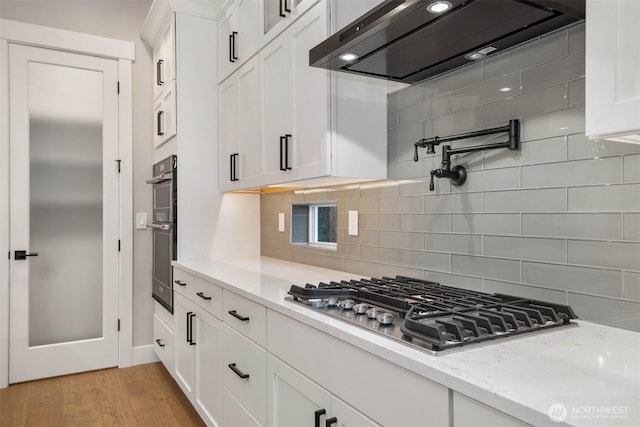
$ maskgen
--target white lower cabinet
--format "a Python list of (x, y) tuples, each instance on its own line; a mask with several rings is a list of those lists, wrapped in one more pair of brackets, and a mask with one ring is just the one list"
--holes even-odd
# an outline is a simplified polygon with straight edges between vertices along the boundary
[(222, 322), (211, 314), (200, 308), (195, 308), (195, 327), (196, 359), (195, 396), (196, 408), (208, 426), (220, 426), (222, 419), (222, 407), (221, 338)]
[(168, 371), (173, 373), (174, 369), (174, 337), (172, 325), (165, 320), (160, 310), (163, 310), (170, 316), (169, 312), (158, 304), (156, 302), (156, 307), (153, 318), (153, 326), (154, 348), (155, 353)]
[(175, 357), (174, 361), (175, 365), (174, 377), (181, 388), (187, 397), (191, 398), (193, 394), (195, 376), (196, 354), (194, 335), (194, 326), (195, 322), (194, 303), (179, 293), (174, 292), (174, 321)]
[(497, 410), (459, 393), (453, 391), (453, 427), (530, 427), (530, 425)]
[(347, 427), (375, 427), (379, 425), (314, 382), (273, 356), (268, 354), (268, 362), (267, 366), (268, 378), (267, 404), (268, 408), (268, 427), (317, 427), (321, 425)]
[(245, 409), (238, 401), (228, 390), (224, 389), (223, 398), (223, 404), (224, 408), (223, 417), (223, 427), (260, 427), (260, 425)]

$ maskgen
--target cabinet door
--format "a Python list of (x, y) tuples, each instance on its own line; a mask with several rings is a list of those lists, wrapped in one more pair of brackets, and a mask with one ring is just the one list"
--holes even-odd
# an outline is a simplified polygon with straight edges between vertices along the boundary
[(261, 45), (264, 46), (294, 22), (299, 17), (315, 4), (319, 0), (266, 0), (263, 2), (264, 14), (263, 30), (261, 37)]
[(174, 367), (173, 362), (174, 356), (173, 333), (171, 329), (161, 318), (158, 314), (154, 313), (153, 320), (154, 351), (167, 370), (173, 375)]
[(263, 114), (262, 123), (262, 177), (261, 184), (272, 184), (287, 181), (290, 171), (280, 169), (285, 167), (284, 149), (286, 144), (285, 135), (292, 133), (292, 113), (293, 103), (292, 88), (291, 43), (285, 35), (275, 40), (261, 51), (260, 56), (261, 85), (262, 97), (262, 109)]
[(195, 333), (195, 316), (193, 303), (178, 293), (174, 293), (174, 336), (175, 356), (174, 360), (175, 368), (175, 378), (177, 382), (188, 397), (192, 396), (193, 392), (195, 369), (195, 347), (194, 343)]
[(246, 410), (230, 392), (226, 389), (224, 389), (223, 396), (223, 405), (224, 409), (223, 414), (223, 427), (260, 427), (260, 425)]
[(238, 19), (238, 33), (236, 40), (237, 57), (240, 64), (244, 63), (254, 54), (259, 50), (259, 9), (262, 3), (257, 0), (236, 0)]
[[(271, 355), (268, 355), (267, 370), (267, 389), (268, 426), (277, 427), (313, 427), (318, 425), (315, 421), (317, 416), (322, 420), (329, 418), (330, 404), (330, 396), (329, 392)], [(320, 413), (315, 411), (325, 411)]]
[(327, 24), (327, 1), (323, 1), (298, 20), (291, 28), (293, 95), (293, 128), (288, 148), (292, 169), (291, 174), (293, 179), (298, 180), (320, 177), (329, 174), (331, 170), (328, 162), (330, 146), (329, 124), (328, 117), (329, 112), (328, 103), (329, 92), (328, 87), (329, 71), (309, 66), (309, 50), (317, 44), (324, 40), (328, 33)]
[(175, 88), (175, 81), (172, 81), (159, 96), (154, 104), (154, 147), (157, 147), (163, 144), (171, 138), (176, 135), (176, 111)]
[(153, 50), (154, 70), (154, 98), (158, 97), (171, 81), (175, 79), (175, 33), (174, 16), (171, 12), (163, 25), (163, 29)]
[[(380, 427), (380, 425), (376, 423), (357, 410), (335, 396), (331, 396), (331, 417), (336, 418), (336, 422), (335, 426), (340, 427)], [(372, 394), (376, 392), (376, 390), (371, 390)]]
[(238, 139), (238, 155), (235, 159), (235, 177), (239, 180), (235, 182), (238, 188), (248, 188), (258, 186), (260, 178), (260, 91), (260, 75), (258, 58), (255, 57), (239, 69), (237, 78), (238, 84), (238, 114), (239, 118)]
[(238, 91), (238, 83), (237, 79), (231, 78), (224, 82), (219, 87), (219, 168), (220, 173), (219, 180), (221, 192), (233, 189), (234, 178), (232, 165), (235, 160), (234, 156), (239, 152), (237, 131), (239, 126)]
[(198, 411), (209, 426), (221, 425), (222, 417), (222, 386), (221, 365), (222, 361), (220, 336), (221, 332), (222, 322), (210, 314), (197, 307), (196, 314), (195, 340), (196, 344), (196, 382), (195, 399)]
[(623, 0), (591, 0), (586, 3), (586, 12), (588, 19), (586, 25), (586, 132), (588, 136), (594, 138), (610, 136), (621, 136), (640, 133), (640, 65), (640, 28), (638, 24), (640, 17), (640, 2)]
[(222, 81), (230, 75), (236, 67), (236, 61), (234, 58), (234, 31), (237, 35), (238, 30), (237, 19), (237, 7), (233, 4), (229, 7), (228, 7), (221, 17), (218, 25), (218, 53), (219, 81)]
[(485, 405), (459, 393), (453, 392), (453, 427), (528, 427), (529, 425), (495, 409)]

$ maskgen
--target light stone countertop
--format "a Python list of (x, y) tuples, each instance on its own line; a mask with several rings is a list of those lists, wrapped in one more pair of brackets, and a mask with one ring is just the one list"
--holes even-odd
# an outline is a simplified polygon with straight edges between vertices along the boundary
[[(178, 261), (173, 264), (204, 278), (215, 281), (223, 287), (340, 339), (535, 426), (640, 426), (640, 333), (577, 320), (578, 326), (525, 335), (480, 346), (469, 346), (458, 352), (435, 356), (420, 351), (392, 340), (314, 311), (285, 299), (291, 284), (316, 284), (321, 281), (357, 279), (362, 276), (265, 257), (256, 257), (230, 261), (200, 260)], [(567, 410), (564, 422), (553, 422), (548, 414), (552, 405), (556, 408)]]

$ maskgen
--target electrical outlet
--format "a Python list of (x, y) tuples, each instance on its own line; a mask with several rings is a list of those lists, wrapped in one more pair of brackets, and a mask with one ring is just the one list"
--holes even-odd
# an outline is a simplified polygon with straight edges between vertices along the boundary
[(278, 231), (281, 232), (285, 232), (285, 214), (283, 213), (279, 213), (278, 216)]
[(348, 211), (348, 235), (354, 236), (358, 236), (358, 211), (353, 210), (349, 210), (351, 211)]
[(146, 229), (147, 227), (147, 213), (136, 213), (136, 229)]

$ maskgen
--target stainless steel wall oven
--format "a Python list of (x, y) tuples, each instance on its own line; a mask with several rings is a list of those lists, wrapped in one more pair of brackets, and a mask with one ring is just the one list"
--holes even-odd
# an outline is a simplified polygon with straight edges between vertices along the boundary
[(153, 286), (152, 297), (173, 314), (173, 286), (171, 261), (177, 259), (177, 157), (173, 155), (153, 165), (153, 177), (146, 182), (153, 185), (153, 207), (151, 228), (153, 233)]

